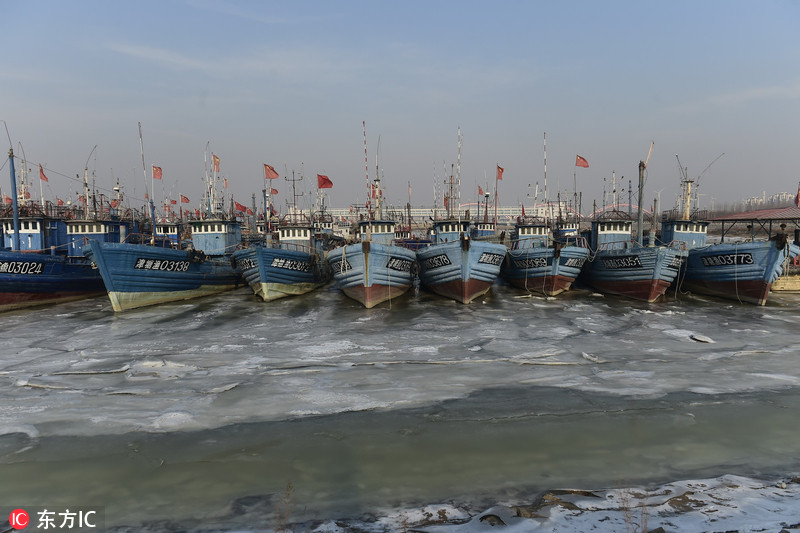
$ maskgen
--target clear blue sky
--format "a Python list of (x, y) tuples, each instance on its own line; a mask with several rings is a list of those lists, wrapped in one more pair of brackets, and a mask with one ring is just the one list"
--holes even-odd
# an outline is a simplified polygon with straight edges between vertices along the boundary
[[(155, 195), (188, 195), (195, 205), (201, 196), (205, 146), (221, 158), (221, 169), (236, 200), (243, 203), (264, 187), (262, 163), (269, 163), (281, 172), (305, 172), (302, 188), (310, 193), (319, 172), (332, 178), (331, 205), (344, 207), (366, 197), (362, 121), (366, 121), (370, 177), (374, 172), (380, 136), (380, 164), (389, 203), (405, 204), (411, 182), (413, 205), (432, 204), (433, 187), (457, 159), (457, 129), (462, 131), (462, 202), (476, 198), (478, 185), (492, 187), (496, 163), (506, 168), (499, 192), (502, 205), (519, 204), (543, 181), (543, 133), (547, 134), (547, 179), (551, 198), (557, 189), (572, 191), (574, 171), (585, 212), (609, 185), (611, 174), (636, 181), (638, 162), (656, 142), (647, 175), (645, 198), (660, 196), (663, 209), (673, 206), (680, 178), (675, 154), (695, 177), (721, 153), (725, 153), (701, 178), (702, 206), (782, 191), (795, 192), (800, 176), (800, 3), (796, 1), (496, 1), (297, 1), (50, 1), (4, 2), (0, 43), (4, 51), (0, 79), (0, 119), (6, 122), (16, 154), (23, 148), (31, 169), (43, 163), (49, 176), (44, 196), (75, 194), (79, 185), (71, 179), (88, 165), (99, 186), (110, 189), (118, 177), (129, 195), (143, 198), (145, 189), (137, 125), (142, 122), (146, 166), (160, 165), (165, 175)], [(274, 182), (282, 204), (290, 187), (281, 179)], [(577, 153), (589, 160), (589, 169), (574, 167)], [(7, 165), (0, 182), (4, 194), (9, 190)]]

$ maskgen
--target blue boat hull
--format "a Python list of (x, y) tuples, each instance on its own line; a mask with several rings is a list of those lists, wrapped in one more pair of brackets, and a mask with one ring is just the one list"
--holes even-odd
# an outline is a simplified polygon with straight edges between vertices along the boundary
[(584, 279), (586, 283), (602, 293), (613, 294), (649, 302), (654, 302), (663, 296), (674, 281), (687, 254), (686, 250), (661, 246), (652, 247), (634, 247), (625, 249), (599, 250), (584, 269)]
[(435, 293), (466, 304), (489, 291), (499, 274), (507, 252), (506, 246), (502, 244), (468, 239), (463, 239), (431, 245), (416, 252), (420, 270), (420, 279), (422, 286)]
[(555, 296), (569, 289), (580, 273), (589, 253), (587, 248), (575, 246), (565, 246), (559, 249), (542, 246), (523, 248), (512, 248), (508, 253), (508, 258), (503, 263), (501, 275), (507, 282), (516, 287), (547, 296)]
[(325, 284), (329, 279), (325, 263), (316, 254), (298, 249), (286, 249), (277, 247), (251, 246), (245, 249), (234, 252), (232, 256), (236, 266), (241, 272), (244, 279), (258, 296), (266, 302), (290, 296), (305, 294)]
[(135, 244), (105, 243), (91, 240), (84, 253), (99, 269), (114, 310), (121, 311), (146, 306), (204, 296), (232, 289), (243, 284), (241, 276), (232, 266), (228, 256), (201, 257), (193, 256), (189, 251)]
[(690, 249), (680, 289), (765, 306), (772, 285), (781, 275), (784, 262), (798, 255), (800, 248), (794, 245), (776, 246), (775, 241), (756, 241), (736, 243), (719, 243)]
[(69, 257), (29, 252), (7, 251), (0, 251), (0, 311), (16, 309), (40, 305), (63, 302), (101, 295), (105, 293), (105, 287), (99, 272), (84, 257)]
[(416, 255), (414, 251), (398, 246), (366, 241), (334, 249), (328, 252), (327, 261), (332, 275), (341, 290), (349, 297), (361, 303), (368, 309), (383, 302), (402, 295), (413, 285), (415, 275)]

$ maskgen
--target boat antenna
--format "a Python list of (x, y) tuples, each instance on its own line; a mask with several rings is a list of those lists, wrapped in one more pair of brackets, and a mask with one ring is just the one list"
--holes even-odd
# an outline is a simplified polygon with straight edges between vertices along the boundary
[(462, 142), (462, 138), (461, 131), (459, 125), (457, 134), (458, 136), (458, 149), (457, 153), (456, 176), (456, 185), (457, 189), (456, 193), (460, 201), (461, 197), (461, 162)]
[(369, 178), (368, 166), (367, 139), (365, 121), (362, 121), (362, 125), (364, 141), (365, 167), (365, 175), (367, 191), (367, 198), (366, 203), (368, 208), (367, 211), (369, 216), (371, 212), (371, 186)]
[[(155, 244), (156, 223), (154, 203), (153, 200), (153, 178), (151, 173), (151, 192), (149, 198), (149, 207), (152, 226), (151, 237), (151, 245)], [(140, 148), (145, 186), (145, 190), (147, 190), (146, 179), (147, 175), (143, 147), (142, 127), (140, 122), (138, 122), (138, 127), (140, 143)], [(84, 186), (88, 188), (88, 159), (87, 161)], [(86, 202), (87, 216), (88, 219), (88, 198), (85, 198)]]
[[(93, 149), (91, 150), (86, 162), (84, 172), (84, 209), (85, 219), (89, 220), (89, 196), (88, 173), (88, 164), (91, 159), (92, 155), (95, 151), (98, 145), (94, 145)], [(140, 143), (140, 147), (142, 142), (141, 131), (141, 123), (139, 123)], [(143, 166), (144, 162), (143, 147), (141, 148), (142, 154)], [(146, 170), (145, 172), (145, 180), (146, 178)]]
[(643, 241), (643, 209), (642, 205), (643, 199), (643, 193), (645, 178), (645, 171), (654, 147), (654, 141), (651, 141), (650, 148), (646, 160), (639, 163), (639, 176), (638, 199), (637, 203), (638, 205), (638, 215), (637, 242), (641, 244)]
[(378, 220), (382, 220), (383, 217), (382, 212), (383, 195), (380, 176), (381, 176), (379, 159), (381, 136), (379, 135), (377, 143), (376, 156), (376, 168), (374, 182), (372, 190), (372, 198), (375, 200), (374, 219)]
[(543, 132), (543, 190), (545, 205), (545, 216), (547, 221), (549, 222), (550, 214), (551, 207), (550, 206), (549, 197), (547, 187), (547, 167), (546, 144), (546, 132)]
[[(9, 160), (12, 200), (13, 224), (14, 233), (13, 238), (13, 250), (18, 251), (20, 250), (20, 228), (18, 204), (16, 179), (14, 161), (13, 145), (9, 135), (9, 141), (10, 145), (8, 154)], [(7, 124), (6, 126), (6, 131), (8, 135)]]
[(699, 204), (698, 191), (700, 183), (701, 178), (715, 162), (726, 154), (723, 152), (708, 164), (699, 175), (695, 179), (695, 197), (697, 200), (698, 204), (696, 208), (699, 209)]

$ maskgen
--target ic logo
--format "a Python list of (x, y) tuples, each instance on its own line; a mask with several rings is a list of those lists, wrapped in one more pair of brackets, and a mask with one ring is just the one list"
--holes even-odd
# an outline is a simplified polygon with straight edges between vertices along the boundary
[(12, 528), (16, 530), (20, 530), (25, 528), (29, 523), (29, 516), (27, 512), (22, 509), (15, 509), (9, 516), (9, 522)]

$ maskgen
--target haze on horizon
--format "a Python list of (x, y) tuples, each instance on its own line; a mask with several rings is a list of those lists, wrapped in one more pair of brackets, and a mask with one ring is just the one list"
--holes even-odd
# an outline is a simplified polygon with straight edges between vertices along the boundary
[[(477, 200), (478, 186), (493, 189), (496, 164), (505, 169), (498, 193), (501, 205), (532, 204), (535, 191), (544, 187), (543, 135), (547, 137), (546, 175), (550, 200), (559, 191), (581, 191), (584, 213), (608, 191), (613, 174), (626, 192), (629, 179), (635, 188), (638, 163), (655, 143), (647, 171), (645, 199), (659, 198), (663, 210), (673, 206), (681, 180), (676, 155), (695, 177), (711, 162), (700, 183), (702, 208), (766, 194), (796, 191), (800, 176), (794, 156), (800, 132), (800, 38), (800, 3), (788, 0), (645, 3), (629, 1), (502, 2), (252, 2), (192, 0), (126, 2), (34, 0), (5, 4), (5, 26), (0, 38), (7, 53), (0, 75), (0, 120), (6, 121), (12, 149), (34, 170), (42, 163), (48, 175), (44, 196), (76, 199), (81, 184), (74, 177), (88, 167), (98, 187), (110, 190), (118, 178), (129, 198), (143, 198), (146, 189), (137, 124), (142, 123), (145, 166), (158, 165), (164, 170), (155, 197), (188, 196), (194, 208), (202, 195), (206, 150), (219, 156), (228, 194), (243, 204), (264, 188), (263, 163), (271, 164), (282, 174), (273, 184), (283, 207), (291, 187), (282, 176), (304, 173), (302, 206), (310, 202), (318, 173), (333, 180), (329, 204), (340, 208), (366, 200), (365, 171), (373, 178), (377, 158), (388, 202), (397, 205), (407, 203), (410, 184), (412, 205), (432, 205), (434, 185), (441, 186), (458, 158), (457, 131), (462, 132), (461, 168), (462, 202)], [(5, 195), (9, 189), (7, 162), (0, 187)], [(576, 154), (589, 160), (589, 168), (575, 167)], [(365, 163), (362, 121), (366, 121), (367, 159)]]

